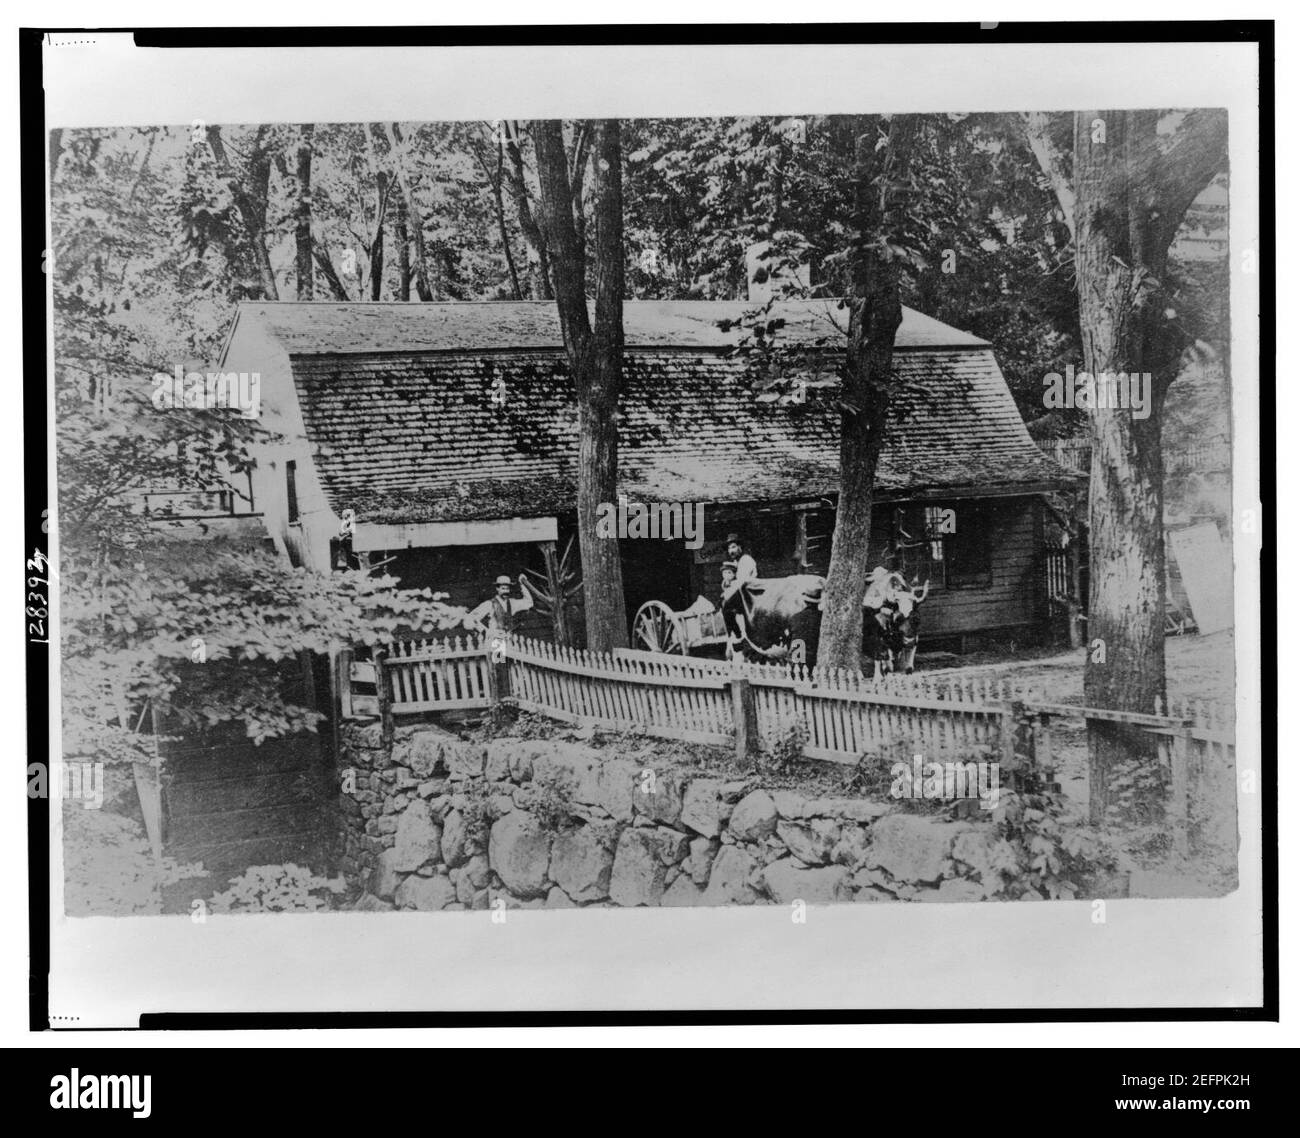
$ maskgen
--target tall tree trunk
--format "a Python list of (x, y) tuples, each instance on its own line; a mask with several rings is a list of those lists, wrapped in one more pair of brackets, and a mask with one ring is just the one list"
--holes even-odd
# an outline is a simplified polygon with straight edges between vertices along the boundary
[(341, 301), (350, 301), (351, 298), (330, 257), (327, 249), (321, 243), (314, 243), (312, 250), (314, 260), (321, 270), (335, 299)]
[[(1152, 405), (1150, 418), (1139, 419), (1127, 408), (1095, 408), (1087, 415), (1091, 449), (1089, 516), (1091, 581), (1084, 691), (1087, 705), (1148, 713), (1163, 709), (1166, 692), (1164, 617), (1166, 594), (1160, 405)], [(1148, 373), (1163, 362), (1150, 358), (1152, 323), (1161, 316), (1145, 294), (1161, 287), (1167, 268), (1167, 245), (1155, 249), (1147, 212), (1156, 207), (1149, 169), (1157, 143), (1155, 112), (1080, 112), (1074, 117), (1075, 273), (1079, 283), (1080, 325), (1085, 369), (1092, 375)], [(1090, 784), (1101, 792), (1091, 795), (1091, 822), (1102, 823), (1109, 769), (1136, 742), (1109, 723), (1089, 724)], [(1172, 375), (1162, 374), (1151, 397), (1160, 402)], [(1093, 123), (1104, 123), (1105, 135), (1096, 136)]]
[(627, 627), (618, 539), (598, 534), (598, 507), (617, 501), (617, 405), (623, 367), (623, 250), (620, 128), (616, 120), (604, 120), (596, 128), (595, 228), (596, 232), (595, 331), (588, 316), (585, 282), (585, 256), (574, 221), (572, 189), (560, 122), (550, 121), (533, 123), (544, 224), (563, 339), (573, 375), (579, 410), (579, 447), (577, 501), (579, 545), (583, 568), (587, 648), (600, 653), (628, 645)]
[[(507, 172), (520, 230), (525, 242), (529, 267), (530, 291), (533, 299), (556, 300), (556, 294), (552, 287), (550, 260), (546, 232), (533, 216), (524, 169), (523, 158), (516, 129), (505, 139), (505, 149), (509, 164)], [(572, 193), (567, 184), (568, 173), (566, 164), (566, 193), (568, 201), (572, 203)]]
[(819, 666), (860, 670), (863, 624), (862, 601), (867, 589), (869, 551), (876, 470), (885, 439), (893, 385), (891, 371), (895, 334), (902, 321), (901, 266), (878, 238), (888, 235), (903, 202), (894, 185), (905, 176), (915, 127), (910, 117), (900, 116), (890, 121), (887, 145), (878, 148), (875, 131), (864, 132), (857, 140), (855, 159), (856, 247), (853, 254), (849, 325), (841, 403), (840, 489), (827, 578), (823, 596), (818, 655)]
[(305, 124), (301, 128), (296, 167), (295, 242), (296, 257), (297, 299), (301, 301), (312, 300), (314, 293), (314, 275), (311, 224), (311, 175), (313, 152), (314, 124)]
[(511, 283), (513, 299), (520, 301), (523, 297), (519, 277), (505, 219), (504, 198), (502, 185), (503, 181), (504, 146), (498, 141), (495, 176), (489, 176), (494, 202), (494, 207), (499, 233)]
[(271, 163), (271, 155), (265, 144), (267, 127), (259, 127), (253, 138), (246, 177), (242, 177), (233, 169), (225, 148), (219, 124), (206, 127), (206, 136), (221, 176), (228, 186), (240, 215), (253, 263), (252, 267), (265, 300), (279, 300), (278, 291), (267, 248), (265, 227)]
[(378, 202), (374, 235), (369, 248), (369, 270), (371, 301), (381, 300), (384, 264), (384, 237), (386, 206), (388, 194), (388, 174), (382, 170), (376, 172), (376, 193)]
[[(431, 302), (435, 297), (429, 282), (426, 247), (423, 226), (423, 218), (414, 195), (414, 189), (406, 171), (402, 134), (398, 123), (386, 124), (387, 139), (394, 158), (398, 188), (405, 221), (413, 238), (415, 257), (413, 268), (417, 294), (421, 302)], [(405, 299), (409, 299), (409, 284), (407, 284)]]
[[(1075, 113), (1072, 177), (1066, 177), (1063, 156), (1054, 149), (1043, 115), (1025, 118), (1030, 144), (1053, 185), (1074, 235), (1084, 367), (1091, 376), (1139, 376), (1149, 395), (1149, 414), (1144, 417), (1108, 398), (1087, 411), (1092, 452), (1089, 485), (1090, 595), (1084, 689), (1089, 706), (1149, 713), (1163, 707), (1166, 694), (1164, 643), (1165, 563), (1161, 429), (1164, 400), (1190, 336), (1178, 321), (1177, 302), (1168, 292), (1168, 252), (1190, 204), (1222, 166), (1226, 155), (1226, 117), (1220, 112), (1191, 112), (1176, 129), (1172, 143), (1157, 136), (1160, 111), (1092, 111)], [(1117, 758), (1134, 754), (1155, 756), (1149, 740), (1126, 737), (1114, 726), (1095, 721), (1089, 725), (1090, 819), (1096, 825), (1105, 821), (1109, 773)]]
[(411, 271), (410, 258), (410, 240), (407, 226), (405, 198), (399, 193), (395, 209), (394, 224), (394, 233), (398, 251), (398, 271), (397, 292), (399, 301), (409, 302), (410, 298)]

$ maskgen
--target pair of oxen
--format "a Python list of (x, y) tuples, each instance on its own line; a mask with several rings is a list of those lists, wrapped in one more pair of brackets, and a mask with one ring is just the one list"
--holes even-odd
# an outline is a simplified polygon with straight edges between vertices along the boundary
[[(825, 579), (819, 575), (804, 574), (780, 578), (760, 578), (745, 582), (724, 598), (722, 609), (729, 636), (728, 654), (759, 662), (816, 663)], [(913, 672), (920, 628), (919, 607), (928, 594), (929, 582), (909, 585), (902, 575), (880, 566), (873, 570), (863, 600), (863, 654), (877, 676), (894, 672)]]

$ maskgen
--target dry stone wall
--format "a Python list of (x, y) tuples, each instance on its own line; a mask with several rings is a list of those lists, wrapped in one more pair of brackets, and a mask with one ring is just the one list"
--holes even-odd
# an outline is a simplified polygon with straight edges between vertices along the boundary
[(343, 728), (339, 847), (344, 871), (368, 885), (362, 908), (431, 910), (486, 909), (502, 898), (508, 907), (563, 908), (578, 906), (685, 906), (980, 899), (982, 886), (961, 876), (962, 864), (953, 858), (954, 844), (991, 841), (991, 826), (892, 812), (893, 805), (856, 798), (820, 798), (757, 787), (757, 782), (656, 771), (573, 742), (506, 738), (472, 744), (431, 725), (399, 728), (391, 747), (384, 747), (377, 725)]

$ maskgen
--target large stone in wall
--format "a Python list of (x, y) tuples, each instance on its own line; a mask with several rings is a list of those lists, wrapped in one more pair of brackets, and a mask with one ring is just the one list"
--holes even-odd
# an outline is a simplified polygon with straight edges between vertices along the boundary
[(488, 884), (490, 879), (490, 866), (486, 854), (479, 853), (469, 859), (462, 869), (462, 875), (471, 882), (476, 890), (485, 888)]
[(447, 768), (445, 753), (447, 747), (459, 742), (455, 737), (437, 727), (428, 726), (411, 730), (403, 736), (399, 735), (394, 743), (391, 758), (391, 764), (407, 767), (420, 779), (426, 779), (437, 773), (445, 773)]
[(560, 887), (556, 886), (550, 889), (545, 900), (545, 909), (561, 909), (574, 907), (574, 902), (564, 892)]
[(639, 782), (642, 768), (639, 764), (623, 759), (607, 759), (596, 769), (595, 792), (590, 798), (578, 800), (604, 809), (616, 821), (630, 821), (633, 816), (635, 799), (639, 792)]
[(487, 747), (482, 744), (456, 740), (448, 743), (445, 748), (444, 753), (449, 778), (456, 781), (461, 781), (483, 777), (486, 765)]
[(347, 724), (344, 728), (344, 744), (350, 748), (357, 748), (371, 750), (381, 748), (383, 744), (383, 728), (381, 723), (376, 722), (368, 724)]
[(680, 821), (682, 825), (705, 837), (717, 837), (733, 809), (723, 798), (722, 793), (725, 784), (723, 780), (703, 778), (694, 780), (686, 787)]
[(429, 877), (409, 876), (397, 888), (394, 901), (398, 908), (415, 909), (421, 911), (438, 911), (457, 900), (455, 888), (447, 877), (437, 876)]
[(516, 810), (495, 822), (491, 828), (489, 846), (489, 863), (510, 893), (523, 898), (541, 898), (546, 894), (546, 880), (553, 835), (543, 829), (535, 816), (525, 811)]
[(555, 839), (551, 855), (550, 876), (572, 900), (583, 902), (603, 900), (609, 895), (610, 878), (615, 856), (596, 827), (588, 825), (561, 835)]
[(772, 790), (771, 797), (775, 807), (780, 817), (786, 819), (801, 819), (805, 817), (805, 810), (808, 800), (806, 796), (790, 790)]
[(660, 907), (697, 907), (703, 905), (705, 892), (701, 887), (693, 883), (686, 874), (682, 874), (674, 880), (664, 893), (660, 902)]
[(696, 837), (689, 842), (689, 855), (683, 863), (683, 868), (695, 884), (702, 886), (706, 885), (710, 876), (713, 861), (720, 845), (717, 840), (705, 837)]
[[(680, 822), (683, 804), (684, 783), (681, 777), (673, 772), (660, 773), (652, 767), (639, 767), (636, 779), (636, 792), (632, 798), (635, 812), (668, 826), (675, 826)], [(648, 770), (653, 778), (646, 777)]]
[(441, 830), (434, 820), (428, 804), (424, 799), (415, 798), (404, 810), (396, 823), (393, 868), (401, 872), (412, 872), (431, 859), (437, 860), (440, 852)]
[(861, 798), (810, 798), (797, 792), (786, 790), (773, 790), (771, 796), (780, 818), (792, 820), (803, 820), (820, 817), (863, 823), (869, 823), (889, 813), (893, 807), (891, 803), (883, 803)]
[(936, 889), (928, 889), (922, 892), (918, 899), (924, 902), (974, 902), (983, 900), (986, 894), (983, 885), (969, 879), (951, 878), (942, 881)]
[(400, 875), (397, 870), (397, 852), (395, 848), (388, 848), (380, 853), (376, 867), (372, 874), (371, 883), (371, 891), (379, 898), (391, 900), (400, 881)]
[(814, 818), (801, 822), (781, 820), (776, 824), (776, 835), (786, 846), (795, 857), (809, 865), (822, 865), (830, 862), (832, 853), (840, 836), (840, 823), (833, 819), (823, 818)]
[(467, 849), (468, 828), (463, 813), (459, 811), (451, 811), (446, 815), (441, 840), (441, 851), (442, 859), (448, 866), (459, 867), (467, 861), (469, 856)]
[(748, 904), (761, 900), (761, 896), (751, 883), (751, 878), (758, 869), (758, 863), (749, 853), (734, 845), (724, 845), (713, 860), (708, 884), (702, 902), (707, 905)]
[(892, 803), (875, 801), (859, 798), (816, 798), (807, 800), (803, 805), (804, 817), (824, 817), (860, 823), (869, 823), (888, 814), (893, 807)]
[(738, 841), (760, 841), (770, 836), (776, 831), (778, 816), (775, 805), (770, 795), (762, 790), (755, 790), (741, 799), (732, 812), (729, 822), (729, 831)]
[(846, 866), (854, 870), (866, 864), (870, 845), (869, 833), (865, 826), (850, 822), (846, 822), (841, 825), (840, 835), (831, 853), (831, 861), (836, 864)]
[(532, 762), (532, 776), (535, 783), (551, 782), (565, 787), (575, 803), (581, 806), (597, 807), (616, 820), (627, 821), (632, 818), (634, 797), (641, 768), (637, 763), (615, 758), (602, 758), (598, 752), (579, 744), (555, 743), (550, 750), (534, 755)]
[(484, 777), (489, 781), (503, 781), (509, 777), (509, 751), (501, 746), (498, 740), (487, 745), (485, 750), (484, 769)]
[(895, 880), (907, 882), (934, 882), (942, 877), (955, 839), (968, 829), (934, 817), (905, 814), (895, 814), (884, 818), (874, 824), (871, 831), (871, 845), (866, 864), (885, 869)]
[(762, 875), (764, 881), (775, 902), (786, 904), (799, 900), (814, 904), (848, 901), (852, 899), (853, 893), (850, 883), (850, 871), (841, 865), (811, 868), (792, 858), (785, 858), (771, 863), (764, 868)]
[(671, 827), (660, 826), (654, 828), (659, 856), (666, 866), (676, 865), (688, 857), (691, 839), (689, 834)]
[(664, 892), (666, 868), (660, 854), (660, 839), (653, 829), (630, 827), (623, 831), (616, 849), (609, 887), (609, 898), (620, 906), (657, 905)]

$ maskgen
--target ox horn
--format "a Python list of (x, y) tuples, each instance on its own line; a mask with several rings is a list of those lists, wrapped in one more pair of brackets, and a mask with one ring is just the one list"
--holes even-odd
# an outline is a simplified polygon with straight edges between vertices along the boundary
[(925, 600), (930, 587), (930, 582), (927, 578), (919, 593), (915, 587), (911, 590), (913, 596), (918, 604)]

